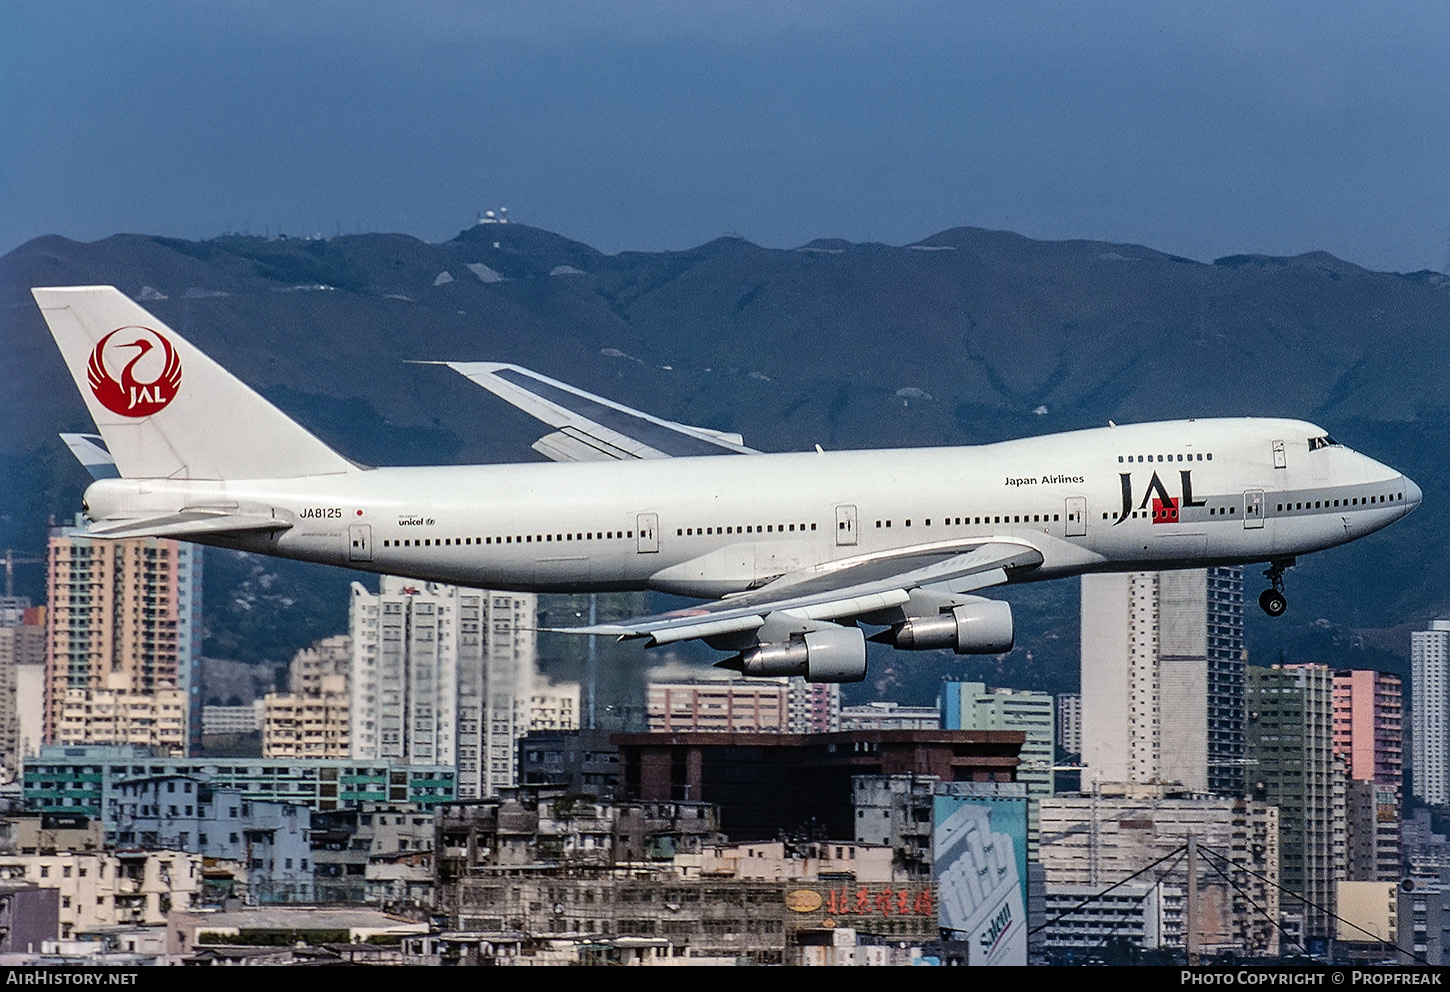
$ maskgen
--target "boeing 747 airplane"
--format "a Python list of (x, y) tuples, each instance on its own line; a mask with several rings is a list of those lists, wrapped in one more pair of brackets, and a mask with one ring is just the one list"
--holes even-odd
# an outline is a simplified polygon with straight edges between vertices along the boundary
[(555, 428), (534, 447), (559, 464), (366, 468), (334, 451), (112, 286), (32, 290), (104, 442), (74, 434), (66, 440), (96, 477), (82, 504), (94, 537), (163, 536), (252, 552), (475, 587), (533, 591), (657, 590), (708, 600), (696, 607), (576, 631), (647, 639), (653, 645), (696, 638), (733, 655), (721, 664), (752, 676), (801, 675), (813, 681), (858, 681), (866, 675), (866, 626), (883, 628), (871, 638), (904, 649), (948, 648), (960, 653), (1002, 653), (1014, 643), (1010, 606), (975, 594), (992, 586), (1098, 572), (1266, 563), (1268, 584), (1259, 603), (1272, 616), (1285, 611), (1282, 575), (1298, 556), (1358, 539), (1403, 517), (1421, 503), (1421, 489), (1398, 471), (1341, 445), (1322, 428), (1296, 420), (1242, 418), (1121, 425), (970, 447), (766, 454), (747, 448), (740, 437), (658, 419), (519, 367), (493, 363), (442, 363)]

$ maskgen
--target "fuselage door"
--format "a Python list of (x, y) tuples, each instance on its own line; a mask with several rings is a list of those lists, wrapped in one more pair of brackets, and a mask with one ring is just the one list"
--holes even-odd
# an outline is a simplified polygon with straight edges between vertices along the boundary
[(858, 543), (857, 534), (857, 507), (853, 505), (837, 505), (836, 510), (836, 546), (853, 546)]
[(355, 524), (349, 526), (349, 560), (354, 561), (368, 562), (373, 560), (371, 540), (371, 527), (367, 524)]
[(658, 526), (658, 515), (654, 513), (639, 513), (637, 517), (637, 549), (639, 553), (657, 553), (659, 549)]
[(1272, 452), (1274, 469), (1282, 469), (1286, 468), (1286, 455), (1284, 441), (1275, 439), (1272, 443)]
[(1262, 528), (1264, 524), (1264, 492), (1260, 490), (1249, 490), (1244, 492), (1244, 513), (1243, 522), (1246, 529)]
[(1086, 519), (1087, 513), (1085, 497), (1067, 497), (1065, 503), (1065, 537), (1086, 537)]

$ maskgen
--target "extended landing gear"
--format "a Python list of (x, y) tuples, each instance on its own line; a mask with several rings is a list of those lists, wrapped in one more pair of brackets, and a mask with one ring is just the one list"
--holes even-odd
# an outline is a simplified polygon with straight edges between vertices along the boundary
[(1286, 568), (1295, 564), (1293, 559), (1273, 562), (1263, 573), (1271, 584), (1271, 588), (1264, 591), (1259, 598), (1259, 604), (1265, 613), (1272, 617), (1282, 616), (1287, 608), (1287, 601), (1283, 593), (1283, 574)]

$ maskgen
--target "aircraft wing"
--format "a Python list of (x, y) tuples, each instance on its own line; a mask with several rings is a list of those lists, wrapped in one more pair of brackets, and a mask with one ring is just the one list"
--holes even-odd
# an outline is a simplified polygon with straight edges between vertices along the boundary
[(1027, 543), (1006, 539), (990, 539), (971, 542), (944, 542), (886, 555), (871, 555), (837, 561), (817, 568), (785, 575), (755, 590), (693, 607), (616, 623), (564, 629), (568, 633), (611, 634), (626, 638), (648, 637), (653, 645), (753, 630), (765, 625), (767, 616), (782, 616), (802, 622), (844, 620), (900, 606), (918, 589), (943, 594), (962, 594), (1008, 581), (1009, 572), (1029, 570), (1042, 564), (1042, 553)]
[(556, 430), (533, 444), (533, 448), (553, 461), (597, 461), (757, 453), (744, 445), (741, 436), (681, 424), (657, 418), (516, 365), (488, 362), (438, 362), (462, 375)]
[(148, 537), (166, 537), (180, 539), (246, 531), (288, 530), (292, 525), (287, 521), (263, 515), (242, 513), (225, 509), (196, 508), (144, 518), (110, 518), (85, 530), (84, 536), (105, 538)]

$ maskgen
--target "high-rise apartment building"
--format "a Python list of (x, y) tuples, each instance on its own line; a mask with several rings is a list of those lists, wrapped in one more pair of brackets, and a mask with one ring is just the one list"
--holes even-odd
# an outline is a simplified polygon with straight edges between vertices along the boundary
[(581, 704), (581, 687), (576, 683), (553, 685), (540, 680), (535, 683), (530, 697), (528, 731), (577, 731), (580, 726)]
[(312, 758), (343, 758), (351, 755), (350, 723), (351, 719), (351, 700), (346, 675), (327, 675), (319, 679), (313, 693), (268, 693), (264, 698), (262, 733), (262, 756), (269, 758), (307, 757)]
[(536, 597), (532, 595), (469, 589), (384, 576), (375, 595), (356, 582), (352, 587), (351, 638), (352, 756), (413, 764), (457, 764), (459, 799), (486, 797), (517, 783), (516, 741), (529, 731), (531, 702), (536, 684)]
[(19, 775), (21, 759), (36, 750), (41, 742), (39, 722), (44, 702), (45, 607), (29, 607), (29, 600), (13, 596), (7, 602), (15, 608), (0, 608), (0, 781), (8, 781)]
[[(97, 740), (142, 742), (181, 755), (200, 745), (199, 615), (201, 572), (199, 549), (193, 545), (157, 538), (107, 540), (90, 538), (73, 528), (55, 532), (49, 540), (46, 676), (44, 736), (51, 743), (82, 744)], [(152, 704), (158, 718), (148, 731), (139, 713)], [(108, 718), (138, 717), (126, 726), (106, 724)]]
[(946, 680), (942, 684), (939, 697), (940, 727), (944, 730), (999, 730), (1022, 731), (1026, 736), (1020, 752), (1017, 781), (1025, 785), (1028, 799), (1028, 850), (1030, 855), (1036, 853), (1038, 838), (1038, 804), (1054, 793), (1055, 735), (1053, 697), (1044, 693), (1006, 689), (990, 689), (983, 683)]
[(789, 712), (788, 723), (790, 732), (804, 734), (838, 732), (841, 728), (841, 688), (839, 683), (811, 683), (800, 677), (793, 677), (789, 684)]
[(302, 695), (314, 695), (322, 692), (323, 680), (333, 676), (348, 676), (351, 665), (351, 641), (348, 635), (335, 635), (317, 641), (296, 653), (289, 667), (289, 692)]
[(1431, 622), (1429, 630), (1411, 632), (1412, 728), (1412, 787), (1415, 794), (1429, 805), (1450, 805), (1450, 620), (1438, 619)]
[(1351, 881), (1397, 881), (1400, 877), (1400, 836), (1403, 732), (1401, 679), (1397, 675), (1368, 670), (1339, 671), (1333, 675), (1334, 712), (1333, 723), (1335, 755), (1342, 761), (1349, 780), (1346, 804), (1348, 840), (1348, 877)]
[(1084, 787), (1092, 782), (1175, 783), (1192, 790), (1239, 794), (1242, 790), (1244, 733), (1242, 601), (1242, 570), (1235, 568), (1084, 576), (1082, 582), (1082, 688)]
[(350, 729), (352, 701), (349, 686), (351, 662), (351, 640), (346, 634), (318, 640), (310, 647), (298, 651), (290, 666), (289, 693), (267, 693), (263, 702), (262, 757), (296, 757), (341, 758), (352, 754)]
[(1398, 675), (1369, 670), (1336, 671), (1333, 676), (1334, 717), (1333, 728), (1335, 754), (1344, 761), (1349, 779), (1399, 785), (1402, 775), (1403, 725), (1403, 696), (1401, 679)]
[(1252, 797), (1280, 808), (1280, 881), (1287, 893), (1279, 900), (1289, 933), (1299, 929), (1301, 940), (1333, 939), (1336, 882), (1343, 879), (1347, 842), (1345, 830), (1345, 783), (1342, 765), (1334, 754), (1332, 672), (1323, 665), (1295, 665), (1270, 668), (1251, 667), (1246, 670), (1247, 754), (1252, 772)]

